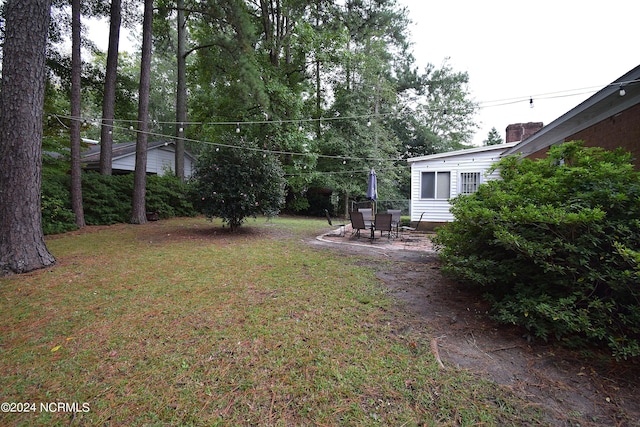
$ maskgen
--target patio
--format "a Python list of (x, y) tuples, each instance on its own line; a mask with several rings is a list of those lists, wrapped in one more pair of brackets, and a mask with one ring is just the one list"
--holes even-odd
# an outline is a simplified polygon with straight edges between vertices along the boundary
[(363, 234), (359, 237), (352, 233), (351, 223), (344, 226), (343, 234), (339, 228), (332, 230), (317, 237), (318, 240), (330, 243), (367, 247), (379, 250), (400, 250), (417, 251), (431, 253), (435, 253), (434, 246), (430, 238), (434, 233), (408, 232), (400, 233), (401, 236), (388, 238), (384, 236), (381, 237), (377, 234), (375, 239), (371, 239)]

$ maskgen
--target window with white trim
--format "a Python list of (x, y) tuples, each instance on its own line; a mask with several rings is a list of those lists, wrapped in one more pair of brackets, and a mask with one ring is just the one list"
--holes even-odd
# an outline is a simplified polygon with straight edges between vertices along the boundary
[(450, 189), (451, 173), (447, 171), (448, 172), (422, 172), (421, 181), (421, 199), (450, 199)]
[(461, 172), (460, 175), (460, 189), (459, 194), (471, 194), (477, 192), (480, 182), (481, 176), (480, 172)]

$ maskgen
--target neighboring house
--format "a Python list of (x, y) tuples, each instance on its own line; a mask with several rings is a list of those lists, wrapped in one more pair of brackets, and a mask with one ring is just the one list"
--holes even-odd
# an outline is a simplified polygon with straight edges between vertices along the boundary
[(478, 185), (487, 180), (494, 179), (498, 176), (497, 172), (487, 176), (488, 169), (500, 159), (505, 150), (515, 146), (518, 142), (508, 143), (474, 148), (407, 159), (411, 168), (411, 221), (416, 223), (424, 212), (420, 227), (431, 228), (438, 224), (453, 221), (455, 217), (451, 214), (449, 200), (461, 194), (470, 194), (477, 191)]
[[(147, 159), (147, 174), (154, 174), (163, 175), (166, 173), (175, 171), (175, 143), (171, 141), (148, 142)], [(132, 173), (135, 169), (136, 142), (128, 142), (126, 143), (114, 143), (112, 147), (112, 169), (114, 174), (119, 174)], [(98, 170), (100, 161), (100, 145), (95, 145), (88, 150), (82, 153), (82, 157), (81, 162), (86, 170)], [(195, 159), (190, 153), (185, 152), (185, 162), (184, 169), (185, 177), (191, 176)]]
[(631, 153), (634, 158), (634, 164), (636, 169), (640, 170), (640, 65), (611, 83), (577, 106), (543, 128), (506, 151), (505, 155), (519, 153), (525, 157), (534, 158), (544, 158), (550, 146), (573, 140), (583, 140), (587, 147), (599, 146), (610, 151), (620, 147)]

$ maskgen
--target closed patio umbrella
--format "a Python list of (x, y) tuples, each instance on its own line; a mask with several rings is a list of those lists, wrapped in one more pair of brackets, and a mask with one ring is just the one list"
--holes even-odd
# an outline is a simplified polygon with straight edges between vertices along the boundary
[(367, 195), (368, 200), (376, 201), (377, 197), (378, 197), (377, 190), (377, 178), (376, 173), (374, 169), (371, 169), (369, 176)]

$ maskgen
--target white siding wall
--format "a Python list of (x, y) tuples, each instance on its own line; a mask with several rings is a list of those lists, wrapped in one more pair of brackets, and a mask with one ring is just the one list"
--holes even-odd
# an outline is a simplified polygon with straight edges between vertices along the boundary
[(464, 172), (481, 172), (481, 183), (497, 177), (498, 173), (494, 172), (490, 177), (485, 175), (490, 166), (500, 159), (501, 150), (492, 150), (487, 152), (463, 153), (446, 157), (442, 156), (431, 159), (419, 160), (411, 163), (411, 221), (418, 221), (424, 211), (423, 221), (432, 222), (449, 222), (455, 220), (450, 211), (450, 205), (448, 199), (423, 199), (421, 196), (422, 172), (450, 172), (450, 198), (456, 197), (460, 191), (459, 182), (460, 174)]
[(160, 147), (156, 149), (148, 151), (147, 168), (147, 172), (155, 173), (159, 175), (163, 175), (168, 172), (173, 174), (175, 163), (175, 150)]
[(112, 169), (122, 170), (126, 170), (135, 171), (135, 154), (127, 156), (113, 159), (112, 164)]
[[(154, 173), (160, 175), (162, 175), (169, 171), (175, 171), (175, 152), (173, 146), (168, 146), (166, 147), (158, 147), (154, 149), (150, 149), (147, 153), (147, 173)], [(119, 158), (113, 160), (113, 169), (129, 170), (131, 171), (135, 170), (135, 153)], [(186, 177), (190, 177), (193, 169), (193, 161), (189, 156), (185, 155), (185, 162), (184, 171)]]
[(185, 155), (185, 159), (184, 170), (185, 177), (191, 177), (191, 176), (193, 172), (193, 161), (190, 156)]

